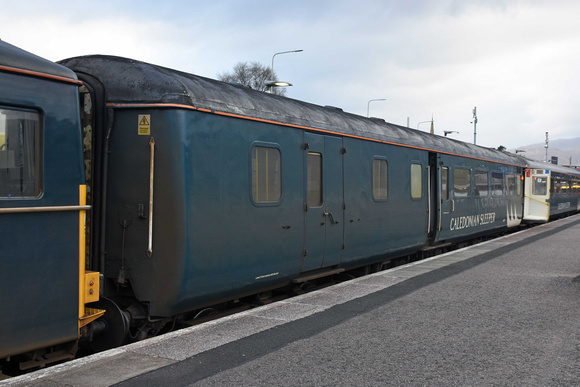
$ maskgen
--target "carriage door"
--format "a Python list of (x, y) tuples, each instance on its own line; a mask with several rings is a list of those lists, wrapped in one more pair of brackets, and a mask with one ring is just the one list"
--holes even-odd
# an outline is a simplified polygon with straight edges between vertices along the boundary
[(428, 192), (428, 222), (427, 231), (429, 240), (433, 242), (438, 226), (438, 215), (437, 211), (438, 207), (437, 203), (438, 199), (437, 176), (437, 153), (429, 152), (429, 165), (427, 166)]
[(344, 233), (343, 210), (343, 154), (342, 139), (337, 137), (304, 133), (304, 160), (305, 190), (304, 196), (305, 204), (305, 228), (303, 258), (301, 270), (307, 271), (338, 264), (341, 259)]
[(550, 176), (550, 170), (528, 168), (525, 169), (524, 190), (524, 220), (535, 221), (548, 221), (550, 210), (549, 202), (550, 196), (549, 184)]
[(443, 231), (444, 224), (448, 224), (451, 217), (451, 213), (454, 209), (454, 205), (453, 201), (450, 197), (450, 188), (449, 183), (450, 175), (450, 171), (449, 167), (440, 162), (438, 169), (439, 178), (438, 189), (439, 206), (438, 211), (438, 223), (437, 227), (438, 231)]

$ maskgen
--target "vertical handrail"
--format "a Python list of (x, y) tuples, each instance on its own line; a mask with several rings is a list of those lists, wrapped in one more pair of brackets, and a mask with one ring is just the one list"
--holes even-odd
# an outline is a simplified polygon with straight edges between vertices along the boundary
[(153, 251), (152, 249), (153, 241), (153, 205), (154, 183), (154, 159), (155, 141), (153, 137), (151, 137), (149, 142), (150, 146), (150, 176), (149, 214), (149, 228), (148, 243), (147, 256), (151, 259)]
[[(438, 221), (438, 231), (442, 231), (442, 208), (443, 204), (442, 189), (442, 170), (439, 166), (438, 168), (438, 172), (439, 178), (437, 183), (438, 195), (439, 196), (437, 201), (439, 205), (438, 214), (439, 212)], [(448, 180), (447, 183), (448, 185)]]
[[(78, 307), (79, 327), (80, 329), (80, 320), (85, 314), (85, 267), (86, 263), (85, 259), (86, 251), (86, 210), (79, 210), (79, 237), (78, 235), (79, 242), (79, 303)], [(86, 185), (79, 185), (79, 207), (86, 205)]]
[(432, 215), (431, 206), (431, 169), (429, 164), (425, 167), (427, 168), (428, 186), (428, 217), (427, 233), (428, 235), (431, 231), (431, 219)]

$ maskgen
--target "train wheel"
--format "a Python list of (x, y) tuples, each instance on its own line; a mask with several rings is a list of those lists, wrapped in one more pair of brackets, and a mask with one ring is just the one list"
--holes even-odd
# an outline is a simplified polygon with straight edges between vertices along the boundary
[(118, 347), (125, 344), (129, 330), (130, 322), (128, 316), (120, 308), (116, 303), (109, 299), (105, 298), (102, 298), (93, 305), (97, 308), (106, 310), (105, 314), (96, 321), (97, 322), (104, 325), (100, 332), (95, 334), (92, 341), (88, 345), (91, 350), (95, 352), (99, 352)]

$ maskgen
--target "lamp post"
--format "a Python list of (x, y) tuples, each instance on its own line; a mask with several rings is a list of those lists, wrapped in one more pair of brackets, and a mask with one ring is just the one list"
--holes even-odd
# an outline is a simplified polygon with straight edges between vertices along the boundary
[[(269, 92), (271, 93), (272, 87), (282, 87), (291, 86), (293, 85), (288, 82), (280, 81), (278, 81), (274, 79), (270, 81), (266, 81), (265, 84), (269, 88)], [(302, 48), (297, 50), (293, 50), (275, 53), (272, 57), (271, 72), (272, 79), (273, 78), (275, 78), (274, 71), (274, 60), (275, 56), (283, 54), (292, 53), (303, 52)]]
[(418, 123), (417, 126), (417, 130), (419, 129), (419, 125), (423, 123), (430, 123), (433, 121), (431, 120), (427, 121), (423, 121)]
[(476, 113), (477, 113), (477, 109), (475, 106), (472, 111), (473, 115), (473, 119), (472, 123), (474, 124), (474, 145), (476, 145), (476, 127), (478, 120)]
[(545, 132), (546, 136), (545, 144), (544, 148), (545, 146), (545, 162), (548, 162), (548, 143), (549, 141), (548, 136), (548, 132)]
[(444, 134), (444, 135), (446, 138), (448, 134), (459, 134), (459, 132), (457, 131), (446, 131), (445, 129)]
[(367, 106), (367, 119), (369, 116), (370, 103), (374, 101), (384, 101), (387, 99), (372, 99), (368, 101)]

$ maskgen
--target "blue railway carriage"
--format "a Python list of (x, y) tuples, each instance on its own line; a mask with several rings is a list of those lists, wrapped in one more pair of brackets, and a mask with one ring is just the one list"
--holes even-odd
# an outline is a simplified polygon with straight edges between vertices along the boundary
[(155, 333), (155, 322), (191, 318), (191, 310), (312, 278), (378, 262), (519, 225), (522, 215), (521, 160), (509, 154), (464, 143), (372, 119), (349, 114), (337, 108), (318, 106), (128, 59), (104, 56), (71, 58), (60, 63), (74, 70), (87, 87), (82, 112), (92, 112), (92, 136), (85, 137), (85, 143), (92, 143), (93, 155), (87, 159), (99, 177), (93, 180), (91, 267), (104, 274), (108, 310), (120, 310), (122, 325), (119, 340), (136, 326), (143, 332)]
[(523, 214), (522, 194), (522, 175), (523, 165), (508, 154), (498, 152), (493, 159), (490, 155), (484, 161), (480, 158), (441, 154), (438, 166), (438, 195), (440, 199), (437, 216), (439, 224), (436, 242), (447, 241), (454, 241), (487, 233), (491, 230), (498, 230), (518, 226), (521, 222)]
[(549, 219), (573, 213), (580, 210), (580, 172), (574, 169), (526, 159), (527, 165), (525, 171), (525, 193), (524, 204), (525, 208), (524, 219), (525, 222), (547, 222)]
[[(6, 360), (15, 355), (27, 353), (18, 360), (21, 368), (37, 367), (49, 362), (73, 357), (80, 333), (79, 329), (100, 313), (85, 310), (85, 303), (98, 299), (98, 273), (85, 273), (84, 237), (85, 189), (78, 105), (78, 91), (80, 83), (72, 71), (0, 41), (0, 233), (2, 240), (0, 253), (0, 373)], [(94, 284), (85, 286), (85, 280)]]

